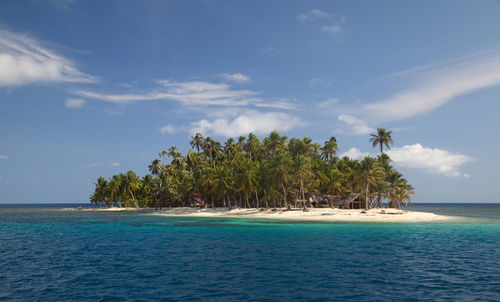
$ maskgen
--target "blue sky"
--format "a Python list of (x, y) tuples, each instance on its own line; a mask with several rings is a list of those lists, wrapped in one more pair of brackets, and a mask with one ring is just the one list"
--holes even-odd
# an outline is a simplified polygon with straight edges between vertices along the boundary
[(499, 202), (494, 189), (499, 181), (500, 122), (500, 1), (494, 1), (214, 1), (147, 1), (9, 0), (0, 2), (0, 203), (59, 202), (87, 202), (96, 178), (130, 170), (145, 174), (148, 164), (162, 151), (173, 145), (187, 151), (190, 135), (197, 130), (221, 140), (253, 131), (261, 137), (275, 129), (289, 136), (308, 136), (320, 143), (332, 136), (338, 137), (341, 154), (356, 158), (377, 152), (368, 144), (369, 135), (377, 126), (392, 129), (395, 144), (388, 155), (416, 188), (415, 202)]

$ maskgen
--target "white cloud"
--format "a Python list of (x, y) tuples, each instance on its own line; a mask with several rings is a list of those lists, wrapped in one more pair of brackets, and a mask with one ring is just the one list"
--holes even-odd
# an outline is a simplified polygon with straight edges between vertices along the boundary
[(322, 31), (332, 35), (335, 36), (340, 35), (343, 31), (341, 27), (337, 25), (331, 25), (327, 26), (323, 26), (322, 28)]
[(119, 162), (113, 162), (108, 165), (111, 167), (117, 167), (121, 165), (121, 163)]
[(177, 101), (185, 105), (227, 106), (248, 106), (253, 105), (263, 107), (279, 108), (284, 109), (284, 102), (267, 102), (254, 96), (258, 93), (250, 90), (241, 90), (233, 89), (229, 84), (223, 83), (199, 82), (175, 82), (167, 80), (157, 81), (161, 86), (154, 91), (141, 94), (107, 94), (86, 90), (77, 90), (72, 93), (83, 97), (97, 99), (108, 102), (115, 103), (124, 104), (132, 102), (146, 101), (165, 100)]
[(85, 100), (81, 99), (70, 98), (65, 101), (65, 105), (67, 108), (71, 108), (78, 109), (83, 107), (86, 102)]
[(230, 85), (223, 83), (197, 82), (174, 82), (166, 80), (158, 81), (161, 87), (152, 92), (141, 94), (106, 94), (97, 92), (81, 90), (72, 92), (84, 97), (97, 99), (114, 103), (127, 103), (140, 101), (169, 100), (177, 101), (187, 105), (209, 105), (232, 106), (239, 106), (248, 105), (252, 96), (257, 93), (249, 90), (233, 90)]
[[(318, 107), (324, 109), (329, 109), (334, 107), (338, 104), (339, 100), (340, 99), (334, 98), (330, 98), (326, 100), (318, 103), (317, 104)], [(345, 118), (344, 116), (343, 118)]]
[(324, 19), (328, 19), (332, 17), (328, 12), (322, 11), (318, 9), (313, 9), (308, 12), (304, 13), (299, 13), (297, 17), (300, 22), (314, 21)]
[(234, 117), (222, 117), (211, 120), (203, 119), (199, 121), (191, 123), (191, 132), (194, 133), (199, 132), (205, 134), (211, 134), (230, 137), (245, 135), (251, 132), (261, 135), (262, 134), (266, 134), (274, 130), (281, 131), (287, 131), (303, 123), (298, 117), (289, 114), (278, 112), (261, 112), (253, 110), (247, 110)]
[(291, 101), (284, 99), (282, 99), (277, 101), (263, 102), (255, 102), (253, 105), (260, 108), (272, 108), (290, 110), (297, 110), (297, 106), (293, 103)]
[[(469, 174), (460, 172), (460, 168), (464, 164), (474, 161), (475, 159), (464, 154), (456, 153), (441, 149), (425, 147), (418, 143), (411, 145), (407, 145), (390, 149), (386, 153), (397, 166), (405, 168), (422, 169), (431, 174), (439, 174), (447, 176), (470, 178)], [(342, 157), (346, 156), (352, 159), (361, 159), (366, 156), (377, 156), (368, 152), (364, 152), (354, 147), (338, 156)]]
[(343, 114), (338, 117), (338, 120), (343, 122), (347, 124), (350, 128), (350, 130), (346, 131), (341, 130), (341, 132), (346, 133), (358, 134), (359, 135), (367, 134), (371, 133), (375, 131), (375, 129), (367, 125), (365, 121), (362, 120), (351, 115), (345, 114)]
[(435, 149), (424, 147), (420, 144), (416, 144), (412, 145), (408, 145), (398, 148), (394, 148), (386, 152), (398, 166), (409, 168), (414, 168), (423, 169), (429, 173), (442, 174), (448, 176), (462, 176), (468, 178), (468, 174), (461, 173), (459, 170), (463, 164), (473, 161), (473, 158), (463, 154), (455, 153), (440, 149)]
[(227, 74), (229, 73), (221, 73), (220, 76), (227, 81), (231, 81), (233, 82), (240, 83), (248, 82), (252, 79), (248, 76), (240, 73)]
[(0, 29), (0, 86), (17, 86), (36, 83), (73, 82), (87, 83), (96, 81), (96, 78), (82, 72), (77, 69), (74, 62), (64, 57), (59, 55), (45, 47), (40, 42), (25, 35), (15, 34), (6, 30)]
[(493, 86), (500, 84), (500, 55), (476, 55), (471, 57), (467, 57), (463, 59), (446, 62), (442, 64), (436, 64), (413, 69), (412, 71), (398, 73), (403, 76), (411, 76), (413, 82), (412, 87), (397, 93), (381, 101), (363, 106), (361, 109), (380, 120), (387, 121), (397, 120), (428, 112), (437, 108), (445, 104), (458, 96), (480, 89)]
[(3, 154), (0, 154), (0, 160), (7, 160), (8, 158), (8, 156)]
[[(500, 54), (496, 51), (488, 51), (474, 54), (461, 58), (447, 61), (442, 63), (425, 65), (389, 75), (378, 80), (398, 79), (409, 81), (409, 88), (400, 91), (380, 101), (352, 108), (346, 108), (342, 109), (343, 114), (339, 116), (339, 120), (343, 121), (354, 128), (351, 134), (366, 134), (372, 131), (366, 124), (377, 125), (386, 122), (395, 121), (426, 113), (442, 106), (457, 97), (480, 89), (500, 85)], [(364, 122), (356, 116), (368, 117)]]
[(370, 156), (370, 153), (360, 151), (360, 150), (354, 147), (339, 155), (340, 159), (341, 158), (346, 156), (352, 159), (361, 159), (365, 157), (366, 156)]
[(179, 129), (178, 129), (172, 125), (171, 126), (170, 124), (165, 126), (160, 129), (160, 133), (165, 134), (172, 134), (178, 132)]

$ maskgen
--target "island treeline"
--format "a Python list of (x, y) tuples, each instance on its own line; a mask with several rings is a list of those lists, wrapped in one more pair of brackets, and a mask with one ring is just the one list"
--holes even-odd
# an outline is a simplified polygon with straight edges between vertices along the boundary
[(108, 179), (100, 176), (95, 184), (95, 192), (90, 196), (91, 203), (108, 206), (147, 207), (190, 207), (193, 195), (202, 196), (206, 204), (215, 207), (282, 207), (299, 206), (298, 202), (305, 200), (310, 192), (335, 196), (344, 196), (351, 193), (358, 193), (360, 198), (366, 202), (366, 207), (380, 207), (385, 199), (388, 207), (399, 208), (401, 204), (408, 203), (413, 192), (413, 188), (402, 175), (391, 166), (389, 156), (383, 152), (384, 146), (388, 148), (392, 144), (391, 131), (379, 128), (377, 133), (371, 135), (370, 141), (374, 147), (380, 147), (380, 155), (373, 157), (366, 156), (361, 161), (337, 156), (338, 147), (336, 138), (332, 137), (322, 144), (314, 143), (309, 137), (288, 139), (275, 130), (262, 140), (251, 132), (247, 137), (241, 136), (236, 140), (231, 137), (223, 144), (209, 137), (204, 137), (199, 133), (193, 136), (190, 144), (192, 148), (184, 156), (176, 146), (161, 152), (158, 159), (153, 160), (149, 167), (150, 173), (141, 178), (133, 171), (115, 175)]

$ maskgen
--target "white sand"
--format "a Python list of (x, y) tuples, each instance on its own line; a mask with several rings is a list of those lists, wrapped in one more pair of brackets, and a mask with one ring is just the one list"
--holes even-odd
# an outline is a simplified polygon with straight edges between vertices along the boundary
[(276, 219), (308, 220), (319, 221), (346, 221), (369, 222), (414, 222), (437, 221), (450, 219), (451, 217), (439, 215), (432, 213), (391, 209), (352, 210), (324, 208), (312, 208), (305, 212), (300, 209), (286, 210), (280, 209), (273, 211), (269, 209), (262, 211), (258, 209), (235, 209), (229, 210), (225, 208), (204, 209), (190, 208), (170, 208), (163, 210), (155, 211), (156, 215), (177, 216), (208, 217), (230, 217), (253, 218)]
[(107, 208), (96, 208), (91, 210), (98, 211), (141, 211), (148, 210), (144, 208), (128, 207), (111, 207)]

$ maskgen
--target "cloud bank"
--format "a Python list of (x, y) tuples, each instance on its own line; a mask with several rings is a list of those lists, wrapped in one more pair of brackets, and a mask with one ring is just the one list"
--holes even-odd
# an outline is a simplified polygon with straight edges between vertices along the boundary
[[(468, 178), (469, 174), (461, 172), (460, 169), (464, 164), (474, 161), (475, 159), (469, 156), (440, 149), (425, 147), (420, 144), (414, 144), (394, 148), (386, 152), (397, 166), (405, 168), (420, 169), (432, 174), (438, 174), (453, 177), (463, 177)], [(356, 148), (352, 148), (341, 154), (340, 157), (346, 156), (353, 159), (361, 159), (366, 156), (375, 156)]]
[(281, 131), (286, 131), (296, 127), (302, 124), (302, 121), (297, 117), (286, 113), (278, 112), (261, 112), (253, 110), (246, 110), (239, 113), (235, 116), (225, 117), (221, 117), (209, 120), (210, 119), (203, 119), (199, 121), (191, 123), (191, 127), (190, 131), (193, 133), (199, 132), (206, 135), (213, 134), (228, 137), (233, 137), (241, 135), (245, 135), (252, 132), (258, 135), (264, 135), (274, 130)]
[(456, 177), (460, 176), (469, 177), (469, 175), (458, 171), (463, 164), (473, 161), (473, 158), (463, 154), (455, 153), (440, 149), (424, 147), (420, 144), (416, 144), (412, 145), (408, 145), (398, 148), (394, 148), (386, 152), (396, 164), (402, 167), (423, 169), (430, 173)]

